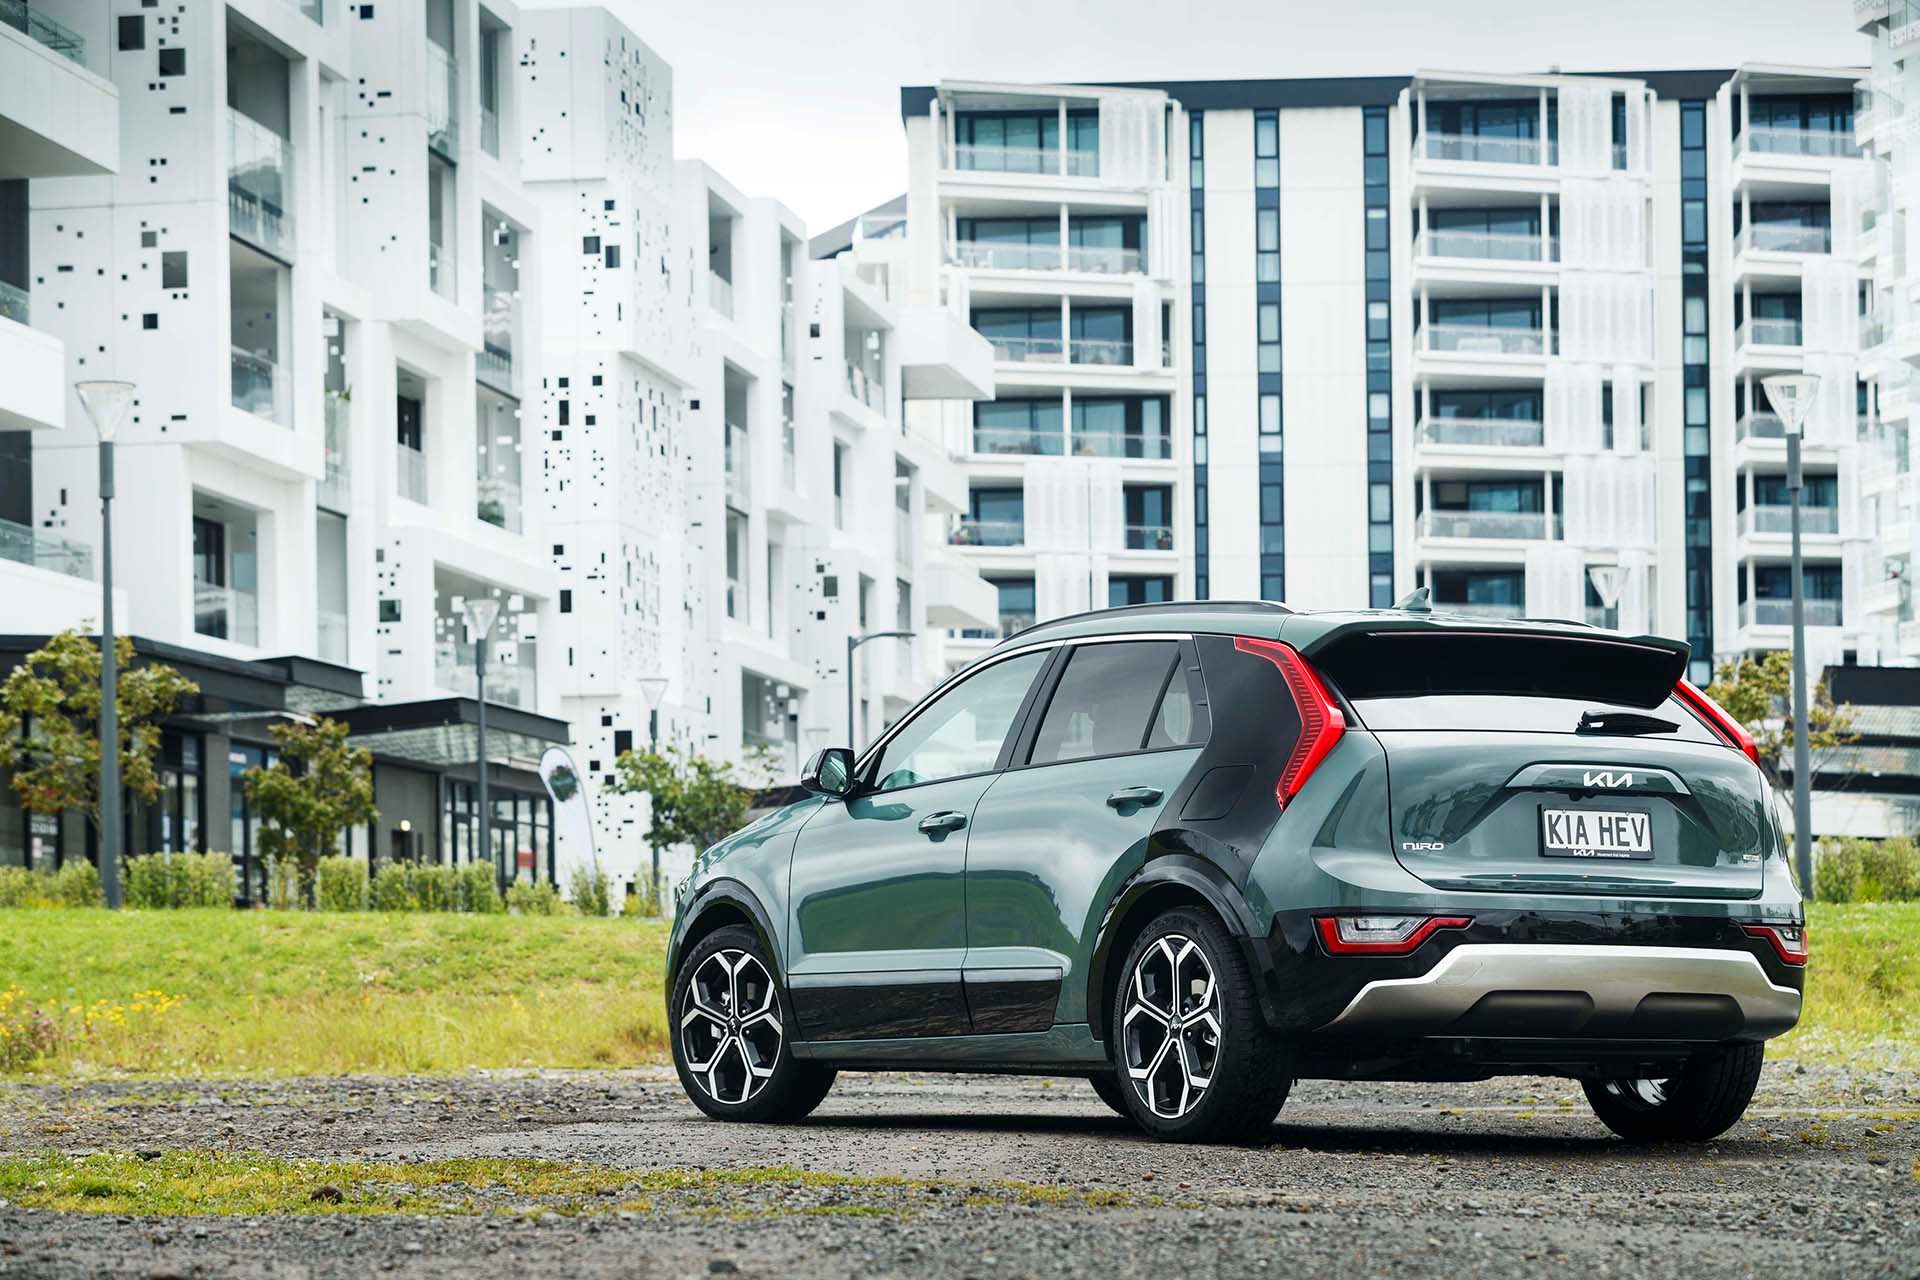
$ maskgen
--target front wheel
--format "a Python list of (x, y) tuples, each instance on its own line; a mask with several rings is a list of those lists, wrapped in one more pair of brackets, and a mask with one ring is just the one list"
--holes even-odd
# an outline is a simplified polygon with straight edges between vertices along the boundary
[(676, 1070), (688, 1097), (706, 1114), (720, 1119), (770, 1122), (791, 1121), (805, 1117), (824, 1099), (836, 1076), (833, 1069), (793, 1058), (788, 1041), (792, 1010), (775, 976), (775, 964), (753, 929), (738, 925), (720, 928), (703, 940), (681, 964), (669, 1009), (674, 1021), (669, 1033)]
[(1258, 1140), (1265, 1136), (1290, 1089), (1289, 1058), (1284, 1041), (1261, 1018), (1247, 961), (1218, 921), (1204, 909), (1182, 906), (1163, 913), (1148, 926), (1129, 951), (1112, 1013), (1110, 1037), (1118, 1084), (1129, 1115), (1152, 1136), (1168, 1141), (1211, 1142)]
[(1721, 1135), (1741, 1118), (1755, 1091), (1763, 1063), (1764, 1046), (1757, 1042), (1703, 1051), (1692, 1056), (1675, 1076), (1663, 1078), (1609, 1078), (1583, 1081), (1587, 1098), (1598, 1119), (1617, 1134), (1633, 1142), (1704, 1142)]

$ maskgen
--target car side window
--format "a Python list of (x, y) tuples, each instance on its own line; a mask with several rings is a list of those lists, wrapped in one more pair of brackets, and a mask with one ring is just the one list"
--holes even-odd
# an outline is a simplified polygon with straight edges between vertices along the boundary
[(1045, 651), (1036, 651), (996, 663), (965, 679), (916, 715), (883, 748), (875, 773), (877, 791), (884, 791), (991, 770), (1028, 690), (1048, 655)]
[(1170, 674), (1146, 742), (1148, 749), (1172, 747), (1204, 743), (1211, 734), (1210, 709), (1200, 668), (1190, 650), (1184, 650), (1181, 659)]
[[(1138, 751), (1149, 744), (1150, 735), (1160, 734), (1168, 745), (1187, 740), (1195, 725), (1194, 709), (1179, 658), (1179, 643), (1169, 640), (1080, 644), (1073, 649), (1051, 696), (1027, 761), (1037, 765)], [(1161, 710), (1164, 694), (1177, 677), (1184, 705)]]

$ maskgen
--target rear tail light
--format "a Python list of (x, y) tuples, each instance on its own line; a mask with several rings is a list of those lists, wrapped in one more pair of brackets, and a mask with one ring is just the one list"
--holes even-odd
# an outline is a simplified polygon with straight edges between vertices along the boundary
[(1338, 742), (1345, 729), (1344, 714), (1316, 672), (1289, 646), (1274, 640), (1240, 637), (1233, 641), (1237, 650), (1271, 661), (1285, 679), (1301, 722), (1301, 731), (1275, 785), (1276, 802), (1283, 808), (1299, 792), (1313, 771)]
[(1675, 695), (1721, 737), (1748, 756), (1754, 763), (1759, 764), (1757, 744), (1745, 728), (1702, 691), (1683, 679), (1676, 684)]
[(1437, 930), (1464, 928), (1471, 924), (1471, 917), (1448, 916), (1436, 917), (1413, 915), (1361, 915), (1316, 918), (1319, 937), (1327, 951), (1334, 955), (1404, 955), (1416, 950)]
[(1751, 936), (1767, 940), (1783, 963), (1797, 967), (1807, 965), (1809, 955), (1807, 934), (1804, 926), (1783, 924), (1742, 925), (1744, 932)]

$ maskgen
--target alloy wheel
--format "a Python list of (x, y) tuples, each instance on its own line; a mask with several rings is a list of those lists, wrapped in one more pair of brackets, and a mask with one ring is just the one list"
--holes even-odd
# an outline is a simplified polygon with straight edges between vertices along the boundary
[(775, 986), (765, 966), (750, 953), (740, 950), (719, 950), (705, 958), (693, 974), (686, 991), (679, 1030), (686, 1069), (715, 1101), (730, 1104), (742, 1104), (757, 1094), (773, 1076), (783, 1034)]
[(1607, 1093), (1625, 1104), (1636, 1109), (1649, 1110), (1658, 1108), (1667, 1101), (1669, 1080), (1661, 1078), (1615, 1078), (1606, 1081), (1604, 1087)]
[(1129, 979), (1128, 1000), (1122, 1018), (1122, 1053), (1127, 1076), (1139, 1099), (1156, 1116), (1170, 1120), (1184, 1116), (1200, 1103), (1212, 1080), (1224, 1038), (1220, 992), (1211, 964), (1198, 942), (1177, 933), (1158, 938), (1139, 958)]

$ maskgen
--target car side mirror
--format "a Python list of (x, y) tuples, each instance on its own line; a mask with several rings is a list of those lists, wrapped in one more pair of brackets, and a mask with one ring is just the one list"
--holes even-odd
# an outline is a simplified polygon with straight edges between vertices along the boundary
[(854, 755), (848, 748), (830, 747), (818, 750), (809, 758), (801, 773), (800, 784), (809, 793), (832, 797), (844, 797), (852, 790), (854, 775)]

